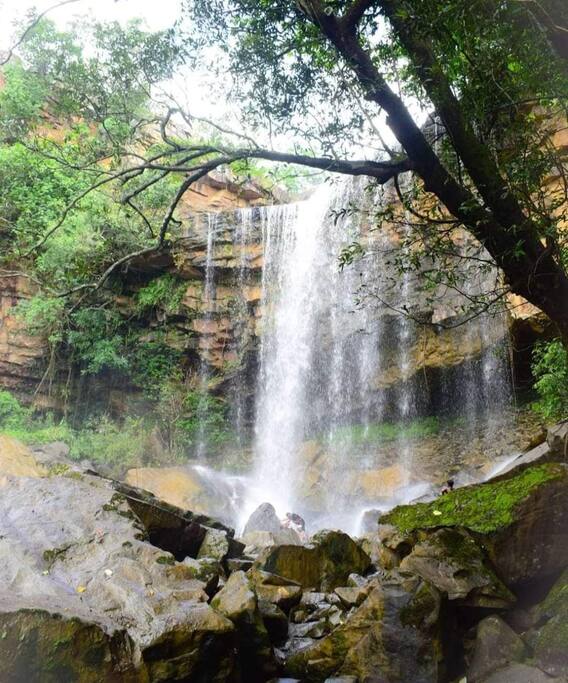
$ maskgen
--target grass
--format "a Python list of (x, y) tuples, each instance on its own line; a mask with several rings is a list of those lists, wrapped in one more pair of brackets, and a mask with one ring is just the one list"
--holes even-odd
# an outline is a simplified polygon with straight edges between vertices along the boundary
[(405, 422), (390, 423), (386, 422), (367, 425), (352, 425), (341, 427), (334, 431), (331, 436), (332, 440), (342, 441), (356, 445), (388, 443), (402, 439), (409, 440), (416, 440), (426, 437), (436, 435), (441, 430), (441, 420), (436, 417), (428, 417)]

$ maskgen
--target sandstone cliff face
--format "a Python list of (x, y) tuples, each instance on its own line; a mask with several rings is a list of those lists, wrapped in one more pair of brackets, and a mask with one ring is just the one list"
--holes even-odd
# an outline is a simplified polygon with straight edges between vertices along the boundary
[[(30, 297), (33, 292), (33, 286), (30, 280), (20, 275), (17, 274), (0, 278), (0, 387), (5, 388), (22, 397), (30, 396), (40, 384), (48, 359), (48, 346), (45, 339), (27, 334), (23, 324), (16, 316), (14, 311), (19, 302)], [(52, 404), (46, 392), (40, 392), (39, 397), (46, 406)]]
[[(134, 312), (137, 290), (153, 278), (169, 273), (185, 285), (185, 293), (177, 311), (157, 311), (146, 321), (149, 338), (159, 328), (168, 343), (183, 353), (188, 365), (198, 371), (205, 367), (210, 388), (226, 395), (238, 388), (246, 413), (250, 408), (258, 361), (259, 346), (267, 316), (262, 304), (263, 245), (261, 214), (251, 206), (261, 201), (260, 193), (250, 189), (234, 188), (228, 182), (212, 179), (193, 190), (196, 197), (189, 197), (182, 210), (185, 217), (185, 231), (169, 252), (159, 252), (131, 262), (123, 276), (123, 293), (115, 302), (126, 319)], [(412, 341), (404, 367), (397, 363), (396, 327), (400, 318), (388, 308), (377, 312), (376, 320), (384, 330), (384, 343), (381, 349), (384, 360), (374, 373), (370, 388), (377, 392), (389, 391), (404, 382), (419, 383), (434, 390), (447, 375), (480, 358), (483, 348), (501, 342), (506, 332), (505, 325), (487, 324), (482, 335), (472, 334), (467, 326), (446, 329), (428, 324), (442, 322), (453, 314), (446, 301), (430, 304), (417, 293), (413, 306), (415, 316), (426, 324), (413, 324)], [(26, 278), (16, 276), (0, 280), (0, 385), (28, 398), (35, 392), (38, 405), (58, 405), (64, 383), (68, 384), (68, 368), (59, 366), (48, 381), (41, 381), (49, 360), (48, 348), (44, 339), (28, 336), (13, 312), (17, 302), (33, 294), (33, 285)], [(121, 404), (121, 391), (134, 388), (123, 387), (113, 399), (114, 404)], [(246, 217), (234, 206), (248, 205)], [(326, 339), (321, 338), (321, 353), (326, 354)], [(416, 408), (427, 412), (432, 404)], [(218, 210), (216, 214), (205, 214), (206, 209)], [(345, 329), (345, 337), (358, 331)], [(394, 233), (389, 239), (395, 244), (397, 237)]]

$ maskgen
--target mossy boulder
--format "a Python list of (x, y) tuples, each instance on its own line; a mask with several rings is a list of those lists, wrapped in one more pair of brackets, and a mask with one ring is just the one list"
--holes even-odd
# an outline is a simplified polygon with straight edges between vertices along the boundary
[(212, 601), (212, 606), (235, 624), (237, 635), (237, 644), (238, 660), (242, 674), (252, 683), (256, 681), (263, 682), (276, 672), (270, 638), (261, 613), (258, 606), (257, 596), (249, 579), (245, 573), (240, 570), (231, 575), (225, 585)]
[(259, 569), (288, 578), (304, 587), (325, 591), (333, 591), (336, 587), (346, 585), (350, 573), (364, 574), (372, 563), (369, 557), (347, 534), (337, 531), (321, 531), (313, 537), (310, 544), (305, 546), (283, 545), (267, 549), (260, 554), (255, 565)]
[(483, 619), (477, 626), (475, 642), (468, 667), (467, 679), (468, 683), (478, 683), (495, 671), (514, 662), (521, 662), (527, 654), (527, 648), (523, 640), (499, 617), (495, 615)]
[(509, 607), (515, 603), (515, 597), (496, 575), (485, 559), (482, 549), (465, 531), (458, 529), (445, 528), (430, 532), (418, 532), (418, 539), (411, 553), (402, 560), (400, 569), (415, 573), (428, 581), (451, 600), (456, 600), (462, 605), (497, 608)]
[(530, 643), (534, 650), (534, 660), (540, 668), (552, 675), (568, 677), (568, 569), (566, 569), (554, 585), (543, 602), (536, 609), (535, 617), (537, 626), (530, 636)]
[(485, 549), (489, 560), (508, 587), (517, 587), (537, 581), (545, 581), (557, 575), (568, 563), (568, 506), (566, 502), (568, 495), (568, 466), (557, 463), (549, 463), (527, 468), (490, 482), (461, 488), (430, 503), (400, 506), (380, 518), (380, 523), (392, 525), (404, 536), (416, 538), (416, 532), (446, 527), (463, 528)]
[(0, 605), (0, 679), (5, 683), (19, 683), (23, 681), (41, 681), (45, 683), (60, 683), (64, 681), (79, 681), (83, 683), (97, 683), (120, 676), (120, 680), (126, 683), (145, 683), (150, 680), (143, 664), (135, 665), (132, 656), (134, 644), (125, 631), (106, 632), (101, 626), (75, 618), (66, 618), (60, 614), (40, 609), (24, 609), (10, 612), (8, 605)]
[(368, 596), (361, 606), (354, 610), (343, 624), (339, 625), (328, 635), (305, 648), (292, 653), (285, 663), (285, 672), (308, 683), (320, 683), (332, 676), (352, 676), (361, 681), (387, 681), (391, 683), (434, 683), (440, 679), (441, 649), (439, 637), (440, 596), (436, 590), (418, 578), (400, 578), (398, 583), (388, 586), (382, 586), (375, 582)]

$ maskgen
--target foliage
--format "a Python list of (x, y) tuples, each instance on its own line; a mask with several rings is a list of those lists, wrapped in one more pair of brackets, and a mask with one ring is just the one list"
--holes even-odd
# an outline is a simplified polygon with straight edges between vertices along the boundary
[(229, 438), (225, 403), (220, 399), (210, 395), (202, 389), (192, 391), (186, 383), (175, 380), (164, 382), (160, 390), (159, 398), (157, 403), (158, 425), (170, 450), (174, 452), (203, 449), (203, 454), (213, 452), (225, 443)]
[(79, 460), (86, 459), (103, 466), (107, 470), (117, 475), (123, 474), (126, 469), (148, 463), (145, 458), (148, 458), (147, 449), (151, 431), (151, 424), (139, 417), (129, 417), (121, 424), (103, 416), (100, 420), (94, 421), (75, 433), (70, 445), (70, 457)]
[(461, 488), (442, 496), (433, 502), (399, 506), (381, 518), (381, 523), (394, 525), (404, 533), (443, 526), (462, 527), (480, 533), (492, 533), (507, 527), (515, 520), (515, 511), (520, 503), (532, 494), (533, 490), (545, 483), (566, 476), (562, 466), (557, 464), (546, 464), (528, 468), (510, 478)]
[(55, 424), (50, 415), (39, 417), (35, 415), (33, 410), (22, 406), (16, 397), (7, 391), (0, 391), (0, 430), (28, 444), (41, 444), (61, 440), (68, 441), (72, 433), (64, 421)]
[(534, 405), (537, 412), (547, 420), (556, 420), (565, 418), (568, 414), (568, 351), (559, 339), (548, 342), (538, 342), (534, 348), (532, 370), (536, 381), (534, 385), (539, 397), (538, 401)]
[(21, 428), (25, 423), (27, 416), (27, 412), (20, 404), (16, 398), (7, 391), (0, 391), (0, 429), (8, 429)]
[(141, 313), (151, 309), (161, 308), (166, 314), (170, 315), (177, 312), (182, 302), (186, 287), (184, 283), (171, 274), (166, 274), (153, 280), (139, 291), (137, 297), (137, 308)]

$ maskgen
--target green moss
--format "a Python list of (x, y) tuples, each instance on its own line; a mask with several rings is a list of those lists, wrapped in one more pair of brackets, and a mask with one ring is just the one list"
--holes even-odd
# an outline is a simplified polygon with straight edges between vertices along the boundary
[(156, 561), (158, 564), (167, 565), (175, 565), (176, 562), (175, 558), (171, 555), (162, 555), (157, 558)]
[(405, 534), (414, 530), (450, 526), (458, 526), (467, 528), (479, 533), (491, 533), (507, 526), (513, 522), (515, 509), (535, 489), (544, 483), (561, 477), (566, 473), (561, 465), (552, 463), (528, 468), (513, 478), (461, 488), (430, 503), (420, 503), (413, 505), (400, 506), (380, 518), (381, 524), (393, 524)]

